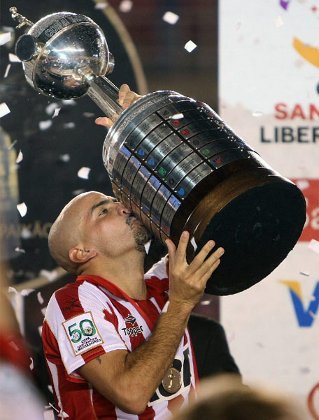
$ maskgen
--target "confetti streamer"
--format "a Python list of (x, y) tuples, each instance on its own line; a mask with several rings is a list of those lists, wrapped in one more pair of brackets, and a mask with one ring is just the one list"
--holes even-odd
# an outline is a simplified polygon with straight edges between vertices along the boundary
[(8, 75), (11, 68), (11, 64), (8, 64), (5, 71), (4, 76), (5, 79)]
[(179, 19), (179, 16), (173, 12), (167, 11), (163, 16), (162, 20), (163, 19), (166, 22), (172, 25), (176, 24)]

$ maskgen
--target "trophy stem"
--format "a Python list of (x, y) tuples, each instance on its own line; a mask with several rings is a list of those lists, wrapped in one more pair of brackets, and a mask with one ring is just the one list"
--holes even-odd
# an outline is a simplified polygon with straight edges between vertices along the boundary
[(117, 103), (119, 89), (107, 78), (104, 76), (92, 76), (87, 79), (90, 86), (87, 92), (89, 96), (99, 107), (103, 111), (107, 117), (112, 118), (117, 117), (123, 112), (123, 108)]

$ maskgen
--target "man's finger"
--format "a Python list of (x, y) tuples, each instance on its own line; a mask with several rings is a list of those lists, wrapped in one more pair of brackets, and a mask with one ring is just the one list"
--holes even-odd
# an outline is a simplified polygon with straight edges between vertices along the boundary
[(215, 270), (220, 263), (220, 259), (224, 253), (224, 249), (220, 247), (201, 264), (198, 268), (196, 272), (196, 276), (197, 276), (204, 279), (208, 274), (208, 279)]
[(203, 246), (199, 252), (194, 258), (190, 264), (190, 268), (192, 272), (196, 271), (203, 263), (208, 255), (214, 247), (215, 246), (215, 242), (212, 240), (210, 240)]
[(110, 128), (113, 124), (113, 123), (112, 119), (105, 117), (98, 117), (95, 121), (96, 124), (99, 125), (103, 126), (107, 128)]
[(190, 235), (188, 231), (183, 231), (180, 237), (178, 245), (176, 251), (176, 258), (180, 263), (186, 261), (186, 251)]
[(170, 239), (166, 239), (165, 242), (168, 250), (169, 260), (172, 262), (175, 256), (176, 251), (176, 247), (172, 240)]
[(127, 94), (130, 92), (130, 87), (126, 84), (122, 84), (119, 90), (119, 97), (118, 101), (119, 105), (123, 106), (123, 103)]

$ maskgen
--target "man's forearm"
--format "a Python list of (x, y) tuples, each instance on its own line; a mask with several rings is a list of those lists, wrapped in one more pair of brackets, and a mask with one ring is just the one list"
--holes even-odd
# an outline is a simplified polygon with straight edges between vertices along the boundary
[(170, 303), (166, 312), (160, 316), (150, 338), (139, 347), (127, 355), (126, 360), (127, 375), (129, 375), (129, 380), (135, 381), (138, 377), (144, 379), (139, 384), (143, 389), (147, 401), (151, 398), (171, 364), (173, 360), (184, 333), (191, 312), (191, 308), (182, 304), (178, 304)]

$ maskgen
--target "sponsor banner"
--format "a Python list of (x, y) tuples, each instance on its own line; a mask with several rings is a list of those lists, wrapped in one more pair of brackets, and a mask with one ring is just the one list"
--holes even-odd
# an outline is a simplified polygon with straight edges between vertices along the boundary
[[(300, 241), (310, 241), (315, 240), (319, 242), (319, 179), (296, 179), (292, 178), (291, 180), (300, 188), (304, 195), (306, 200), (307, 210), (306, 220), (303, 231), (299, 240)], [(318, 172), (319, 170), (319, 155), (318, 157)]]
[(226, 123), (268, 163), (283, 176), (295, 182), (304, 194), (307, 205), (307, 220), (299, 241), (280, 266), (265, 279), (247, 291), (221, 299), (221, 318), (229, 338), (231, 349), (242, 372), (244, 380), (272, 384), (292, 393), (306, 405), (310, 418), (319, 418), (319, 369), (318, 358), (319, 336), (319, 117), (319, 44), (317, 33), (319, 14), (319, 3), (297, 0), (247, 0), (244, 7), (237, 0), (224, 0), (219, 2), (219, 113)]
[(319, 415), (319, 389), (315, 388), (319, 381), (318, 349), (319, 345), (319, 279), (318, 266), (319, 254), (310, 247), (308, 242), (298, 243), (290, 254), (272, 274), (253, 287), (236, 295), (221, 298), (221, 311), (222, 323), (227, 333), (231, 350), (242, 373), (244, 382), (253, 382), (265, 383), (281, 390), (293, 394), (307, 405), (309, 399)]

